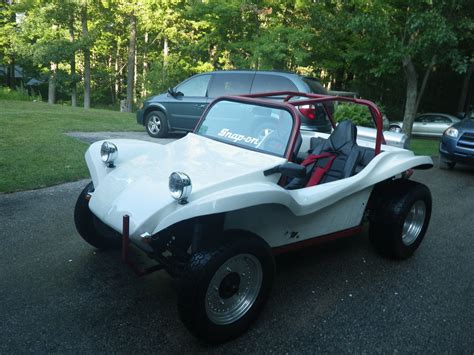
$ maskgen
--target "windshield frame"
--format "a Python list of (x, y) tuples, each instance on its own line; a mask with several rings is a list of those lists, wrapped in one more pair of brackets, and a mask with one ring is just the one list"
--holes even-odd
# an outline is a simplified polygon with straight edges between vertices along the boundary
[[(292, 156), (301, 124), (299, 115), (295, 107), (286, 102), (273, 102), (268, 100), (238, 96), (222, 96), (212, 101), (205, 110), (193, 131), (194, 134), (204, 137), (226, 144), (253, 151), (260, 153), (284, 158), (289, 161), (292, 161)], [(198, 132), (209, 112), (215, 105), (222, 101), (227, 101), (251, 105), (284, 110), (289, 113), (293, 121), (290, 135), (283, 155), (261, 150), (237, 143), (237, 142), (224, 141), (215, 137), (206, 135)]]
[[(376, 104), (368, 100), (338, 96), (313, 94), (287, 91), (278, 91), (269, 93), (243, 95), (248, 98), (259, 98), (264, 97), (269, 98), (277, 96), (287, 96), (283, 101), (295, 107), (295, 108), (304, 105), (313, 105), (319, 103), (323, 104), (327, 115), (334, 129), (335, 129), (336, 125), (333, 115), (328, 106), (330, 103), (337, 102), (347, 102), (359, 105), (366, 106), (370, 111), (375, 127), (376, 131), (375, 148), (374, 146), (375, 155), (378, 155), (381, 151), (381, 145), (386, 143), (383, 133), (383, 124), (382, 113)], [(296, 97), (296, 100), (290, 101), (291, 99)]]

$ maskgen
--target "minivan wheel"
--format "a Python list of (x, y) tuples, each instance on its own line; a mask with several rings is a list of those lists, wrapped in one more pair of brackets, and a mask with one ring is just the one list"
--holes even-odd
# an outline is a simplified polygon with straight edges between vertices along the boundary
[(168, 121), (165, 114), (160, 111), (152, 111), (147, 114), (145, 121), (145, 125), (147, 133), (152, 137), (157, 138), (163, 138), (167, 136), (168, 130)]

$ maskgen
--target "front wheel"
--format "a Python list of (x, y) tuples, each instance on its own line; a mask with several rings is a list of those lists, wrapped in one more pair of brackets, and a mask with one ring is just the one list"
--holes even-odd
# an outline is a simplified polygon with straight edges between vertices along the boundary
[(407, 180), (396, 180), (377, 188), (374, 192), (377, 194), (376, 199), (378, 201), (371, 214), (369, 232), (369, 237), (373, 245), (381, 254), (398, 259), (405, 259), (411, 256), (419, 246), (424, 237), (430, 220), (432, 205), (431, 193), (425, 185), (415, 182)]
[(168, 130), (168, 122), (166, 116), (163, 112), (159, 111), (152, 111), (146, 115), (145, 121), (145, 125), (147, 133), (152, 137), (157, 138), (163, 138), (167, 136)]
[[(89, 208), (89, 203), (90, 193), (94, 191), (94, 187), (91, 181), (83, 190), (77, 199), (74, 212), (74, 218), (76, 229), (84, 240), (91, 245), (99, 249), (105, 250), (106, 249), (115, 249), (121, 247), (121, 241), (117, 236), (110, 232), (107, 232), (108, 228), (92, 214)], [(99, 231), (98, 227), (102, 227)]]
[(256, 318), (266, 302), (272, 286), (275, 272), (274, 260), (269, 247), (267, 243), (256, 236), (243, 234), (238, 236), (223, 235), (224, 244), (194, 253), (180, 283), (180, 289), (178, 297), (178, 309), (182, 322), (194, 335), (210, 343), (221, 343), (236, 337), (247, 330), (250, 325)]
[(455, 167), (456, 163), (448, 160), (443, 159), (440, 155), (439, 160), (439, 168), (442, 169), (447, 169), (451, 170)]

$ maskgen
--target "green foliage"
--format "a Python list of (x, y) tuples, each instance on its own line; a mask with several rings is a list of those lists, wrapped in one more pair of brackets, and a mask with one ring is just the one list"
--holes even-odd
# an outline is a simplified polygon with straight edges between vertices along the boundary
[(7, 87), (0, 87), (0, 100), (6, 100), (27, 101), (41, 101), (41, 97), (34, 96), (30, 96), (27, 90), (22, 88), (16, 88), (16, 90), (13, 90)]
[(349, 119), (355, 124), (360, 126), (371, 127), (373, 126), (372, 116), (368, 108), (365, 106), (355, 104), (345, 103), (339, 103), (336, 108), (334, 115), (336, 122), (339, 122), (343, 120)]
[(150, 71), (147, 77), (146, 85), (149, 92), (160, 93), (166, 91), (169, 87), (173, 87), (180, 82), (190, 76), (195, 74), (214, 70), (214, 67), (209, 63), (205, 63), (201, 61), (194, 62), (188, 57), (182, 57), (174, 55), (169, 55), (165, 62), (163, 60), (152, 63)]
[[(137, 17), (137, 36), (135, 96), (138, 102), (145, 97), (162, 91), (195, 73), (217, 69), (261, 69), (294, 71), (317, 78), (335, 90), (356, 91), (363, 97), (383, 102), (390, 117), (399, 117), (404, 106), (405, 92), (403, 60), (410, 57), (418, 72), (419, 82), (435, 56), (434, 71), (449, 70), (453, 75), (465, 73), (474, 54), (474, 9), (468, 1), (349, 0), (314, 1), (236, 0), (215, 0), (197, 1), (175, 0), (119, 0), (99, 1), (27, 0), (8, 5), (4, 1), (0, 6), (0, 59), (3, 65), (13, 63), (27, 69), (28, 77), (48, 79), (52, 60), (60, 64), (56, 77), (58, 98), (63, 100), (70, 95), (72, 83), (78, 83), (78, 96), (81, 96), (84, 63), (83, 50), (90, 47), (92, 61), (91, 94), (93, 104), (115, 105), (126, 93), (130, 17)], [(87, 4), (89, 35), (82, 36), (81, 13)], [(70, 74), (70, 61), (74, 57), (77, 64), (76, 76)], [(23, 20), (16, 23), (14, 13), (24, 13)], [(70, 37), (71, 30), (75, 36), (74, 43)]]

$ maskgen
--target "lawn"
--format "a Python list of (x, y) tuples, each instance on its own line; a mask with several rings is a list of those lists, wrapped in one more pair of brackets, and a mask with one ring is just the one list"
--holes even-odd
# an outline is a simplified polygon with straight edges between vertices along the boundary
[(439, 156), (439, 138), (411, 138), (410, 149), (414, 151), (418, 155)]
[(84, 159), (84, 153), (89, 145), (63, 134), (70, 131), (140, 131), (144, 129), (137, 125), (134, 114), (94, 109), (87, 110), (58, 105), (50, 105), (38, 102), (0, 100), (0, 192), (9, 192), (39, 188), (88, 177), (88, 173)]

